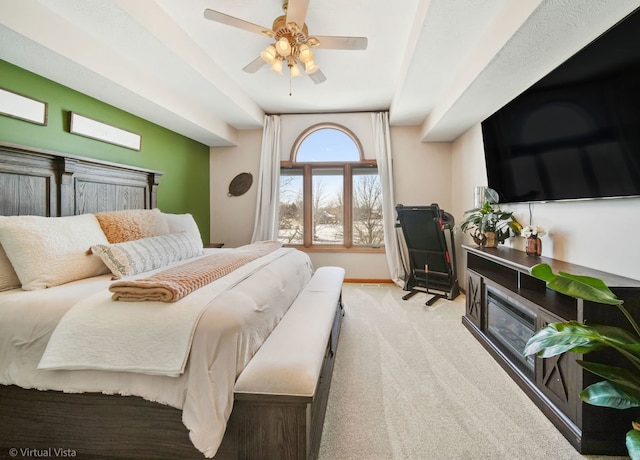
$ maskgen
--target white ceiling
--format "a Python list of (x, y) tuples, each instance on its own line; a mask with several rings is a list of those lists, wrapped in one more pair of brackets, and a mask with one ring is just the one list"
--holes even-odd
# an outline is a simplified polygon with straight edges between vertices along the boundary
[(269, 28), (276, 17), (282, 14), (282, 0), (0, 0), (0, 58), (211, 146), (233, 146), (240, 130), (260, 128), (265, 113), (298, 113), (390, 110), (391, 124), (421, 126), (423, 141), (451, 141), (492, 113), (639, 6), (640, 0), (323, 0), (310, 0), (306, 21), (310, 35), (367, 36), (368, 49), (361, 51), (315, 49), (315, 60), (328, 80), (317, 86), (306, 76), (294, 79), (271, 72), (266, 65), (254, 75), (241, 71), (271, 42), (266, 37), (205, 19), (203, 13), (206, 7)]

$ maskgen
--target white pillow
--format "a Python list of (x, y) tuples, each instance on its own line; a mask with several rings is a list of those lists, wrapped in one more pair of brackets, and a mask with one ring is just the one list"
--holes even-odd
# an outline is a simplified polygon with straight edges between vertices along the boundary
[(193, 237), (202, 243), (201, 235), (198, 227), (192, 215), (188, 213), (184, 214), (175, 214), (163, 213), (168, 224), (169, 228), (169, 233), (173, 233), (186, 232)]
[(25, 216), (8, 216), (0, 220), (0, 241), (24, 289), (31, 290), (46, 288), (81, 279), (108, 273), (108, 270), (99, 257), (88, 254), (88, 249), (95, 244), (107, 243), (107, 239), (94, 215), (85, 214), (80, 216), (57, 217)]
[[(1, 244), (0, 245), (0, 292), (7, 290), (14, 289), (20, 287), (20, 281), (16, 273)], [(0, 216), (0, 222), (8, 217)]]
[(18, 288), (21, 284), (19, 279), (17, 275), (2, 246), (0, 244), (0, 292), (3, 291)]
[(194, 238), (185, 232), (180, 232), (128, 241), (123, 243), (95, 245), (91, 247), (92, 252), (98, 255), (109, 268), (116, 279), (160, 268), (174, 262), (189, 259), (203, 254), (201, 241)]

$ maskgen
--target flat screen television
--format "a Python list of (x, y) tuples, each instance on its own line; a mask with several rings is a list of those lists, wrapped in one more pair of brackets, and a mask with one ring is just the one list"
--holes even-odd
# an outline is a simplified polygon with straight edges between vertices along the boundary
[(640, 9), (638, 9), (483, 122), (482, 130), (489, 187), (497, 191), (503, 203), (530, 202), (640, 196)]

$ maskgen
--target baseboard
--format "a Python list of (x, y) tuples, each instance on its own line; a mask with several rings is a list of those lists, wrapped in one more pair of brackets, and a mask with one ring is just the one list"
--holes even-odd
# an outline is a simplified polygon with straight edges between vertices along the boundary
[(345, 278), (344, 281), (346, 283), (370, 284), (393, 284), (394, 282), (390, 279), (384, 279), (356, 278)]

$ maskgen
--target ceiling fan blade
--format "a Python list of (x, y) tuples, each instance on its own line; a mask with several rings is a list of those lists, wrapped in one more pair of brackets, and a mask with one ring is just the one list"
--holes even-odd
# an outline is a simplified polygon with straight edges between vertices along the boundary
[(287, 15), (286, 20), (287, 24), (293, 22), (297, 24), (301, 29), (305, 21), (305, 20), (309, 3), (309, 0), (289, 0), (287, 7)]
[(213, 10), (209, 9), (205, 9), (204, 13), (204, 17), (213, 21), (234, 27), (242, 29), (247, 31), (256, 33), (261, 34), (266, 31), (270, 31), (270, 29), (262, 26), (257, 25), (223, 13)]
[(326, 77), (320, 69), (319, 69), (314, 72), (315, 73), (309, 74), (309, 76), (313, 81), (315, 84), (319, 84), (325, 81)]
[(266, 64), (264, 60), (260, 57), (259, 57), (254, 60), (245, 66), (242, 70), (248, 73), (254, 73), (258, 71), (260, 69)]
[(366, 50), (368, 43), (367, 37), (351, 37), (329, 36), (314, 36), (320, 43), (315, 47), (319, 49), (330, 49), (353, 50)]

